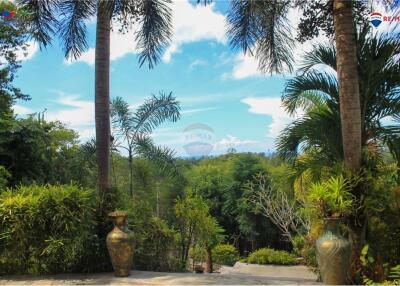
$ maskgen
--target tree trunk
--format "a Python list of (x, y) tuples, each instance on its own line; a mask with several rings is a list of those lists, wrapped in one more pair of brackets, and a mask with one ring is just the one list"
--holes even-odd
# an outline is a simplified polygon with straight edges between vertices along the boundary
[(130, 179), (129, 190), (131, 198), (133, 198), (133, 158), (132, 149), (129, 145), (128, 155), (129, 167), (129, 175)]
[[(355, 32), (355, 26), (353, 16), (353, 1), (345, 0), (334, 0), (333, 4), (333, 8), (336, 48), (337, 52), (337, 71), (339, 87), (341, 124), (345, 166), (357, 174), (360, 169), (361, 165), (361, 135), (362, 131), (361, 118), (361, 112), (357, 63), (357, 54)], [(350, 221), (350, 238), (352, 246), (352, 264), (349, 274), (350, 280), (354, 279), (356, 271), (359, 265), (359, 257), (360, 251), (364, 243), (366, 221), (361, 209)], [(362, 186), (356, 186), (353, 191), (357, 198), (361, 200)]]
[(359, 90), (359, 85), (357, 65), (357, 56), (355, 30), (352, 7), (353, 1), (345, 0), (334, 0), (334, 19), (335, 37), (337, 53), (337, 70), (339, 87), (340, 103), (340, 110), (344, 158), (345, 166), (355, 172), (359, 171), (361, 162), (361, 112)]
[(212, 251), (211, 247), (207, 246), (206, 250), (207, 254), (206, 267), (206, 272), (208, 273), (212, 273), (213, 271), (213, 266), (212, 255)]
[(110, 181), (109, 177), (110, 167), (110, 113), (109, 82), (110, 56), (110, 15), (104, 4), (103, 5), (99, 4), (98, 7), (97, 17), (96, 38), (95, 61), (95, 113), (96, 135), (96, 147), (98, 166), (98, 185), (100, 192), (104, 194), (110, 187)]

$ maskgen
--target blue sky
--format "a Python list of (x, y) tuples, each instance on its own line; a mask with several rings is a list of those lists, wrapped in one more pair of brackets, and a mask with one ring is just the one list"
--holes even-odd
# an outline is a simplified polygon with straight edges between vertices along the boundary
[[(261, 75), (257, 70), (257, 64), (254, 59), (237, 51), (232, 51), (228, 45), (225, 33), (225, 17), (227, 2), (217, 1), (207, 7), (200, 5), (194, 6), (185, 1), (176, 1), (173, 8), (174, 37), (171, 44), (164, 53), (162, 62), (152, 70), (139, 67), (132, 33), (122, 35), (113, 31), (111, 38), (111, 97), (121, 96), (130, 104), (133, 110), (152, 94), (156, 94), (160, 91), (171, 92), (181, 102), (182, 116), (179, 122), (162, 124), (152, 135), (157, 143), (174, 149), (179, 156), (187, 156), (184, 146), (192, 141), (205, 141), (212, 146), (211, 155), (223, 154), (231, 147), (239, 151), (266, 152), (274, 149), (274, 139), (281, 129), (291, 120), (279, 104), (285, 81), (289, 75), (277, 76)], [(16, 83), (26, 93), (31, 95), (32, 100), (28, 102), (18, 102), (14, 110), (21, 115), (46, 110), (45, 117), (49, 120), (59, 120), (79, 132), (82, 142), (94, 137), (94, 38), (95, 22), (88, 22), (90, 49), (75, 62), (67, 62), (57, 42), (46, 50), (39, 51), (36, 43), (30, 46), (28, 56), (24, 61)], [(213, 130), (207, 131), (200, 129), (191, 131), (193, 136), (187, 136), (183, 129), (197, 123), (205, 124)], [(295, 54), (300, 54), (301, 46)], [(208, 133), (206, 137), (201, 136)]]

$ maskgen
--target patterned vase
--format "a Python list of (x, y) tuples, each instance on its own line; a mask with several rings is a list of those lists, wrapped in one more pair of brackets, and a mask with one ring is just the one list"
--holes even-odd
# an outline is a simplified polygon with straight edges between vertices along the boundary
[(114, 274), (118, 277), (122, 277), (129, 276), (133, 261), (134, 241), (133, 233), (129, 231), (126, 227), (126, 220), (127, 216), (126, 212), (116, 211), (109, 214), (109, 218), (110, 217), (114, 219), (114, 229), (107, 234), (106, 242), (108, 250), (114, 270)]
[(351, 253), (349, 241), (339, 234), (339, 226), (342, 221), (341, 219), (330, 218), (325, 220), (325, 232), (316, 242), (316, 252), (317, 260), (322, 280), (324, 284), (335, 285), (341, 285), (346, 284), (347, 273), (350, 263)]

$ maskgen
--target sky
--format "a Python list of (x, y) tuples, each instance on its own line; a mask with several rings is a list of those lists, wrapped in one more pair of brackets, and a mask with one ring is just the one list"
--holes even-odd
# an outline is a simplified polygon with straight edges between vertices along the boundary
[[(174, 34), (171, 43), (162, 56), (162, 61), (151, 71), (145, 65), (139, 68), (133, 33), (119, 34), (116, 24), (111, 36), (111, 50), (110, 97), (120, 96), (128, 102), (133, 111), (149, 97), (162, 91), (173, 94), (181, 104), (181, 119), (177, 122), (163, 124), (155, 130), (152, 136), (156, 143), (173, 149), (177, 155), (183, 157), (197, 155), (217, 155), (225, 153), (232, 147), (239, 152), (270, 152), (274, 150), (274, 140), (281, 130), (292, 120), (283, 110), (280, 100), (286, 81), (290, 78), (291, 74), (275, 75), (264, 75), (258, 72), (255, 59), (238, 51), (231, 50), (225, 33), (227, 1), (216, 1), (210, 5), (193, 5), (186, 1), (180, 0), (173, 3), (173, 18)], [(15, 84), (33, 98), (27, 102), (16, 102), (15, 111), (20, 117), (30, 113), (45, 111), (46, 120), (58, 120), (79, 132), (81, 143), (94, 137), (94, 55), (95, 21), (88, 22), (90, 48), (76, 61), (66, 61), (59, 44), (55, 42), (50, 48), (40, 50), (36, 43), (31, 43)], [(297, 56), (311, 47), (311, 42), (294, 50)], [(298, 19), (298, 10), (288, 18)], [(193, 149), (193, 143), (197, 143), (198, 150)]]

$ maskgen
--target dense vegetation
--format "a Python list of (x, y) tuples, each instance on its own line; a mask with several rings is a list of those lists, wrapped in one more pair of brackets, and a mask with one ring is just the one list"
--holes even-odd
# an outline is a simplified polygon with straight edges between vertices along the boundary
[[(270, 264), (294, 264), (300, 261), (316, 269), (315, 242), (322, 231), (325, 217), (339, 217), (348, 223), (343, 225), (343, 233), (355, 235), (354, 228), (365, 237), (358, 261), (354, 266), (355, 281), (368, 283), (398, 278), (400, 259), (400, 171), (399, 132), (400, 44), (391, 34), (370, 36), (366, 26), (358, 31), (358, 60), (362, 122), (362, 171), (354, 172), (344, 165), (338, 79), (335, 75), (337, 51), (334, 45), (320, 45), (304, 56), (304, 63), (297, 75), (287, 81), (282, 100), (290, 115), (301, 109), (304, 114), (283, 130), (277, 141), (277, 154), (230, 153), (221, 156), (196, 159), (175, 159), (170, 149), (156, 147), (150, 137), (151, 132), (166, 120), (179, 121), (179, 104), (172, 94), (161, 93), (151, 97), (133, 113), (121, 98), (112, 99), (113, 143), (110, 149), (110, 175), (112, 187), (106, 192), (98, 190), (98, 147), (95, 141), (80, 142), (77, 133), (58, 122), (48, 122), (43, 113), (21, 117), (14, 114), (13, 105), (19, 100), (30, 100), (13, 83), (19, 67), (16, 50), (25, 49), (28, 33), (21, 18), (17, 25), (0, 25), (0, 104), (0, 273), (45, 273), (103, 271), (111, 269), (104, 238), (112, 226), (106, 213), (122, 208), (129, 213), (129, 226), (135, 233), (135, 265), (136, 269), (166, 271), (185, 271), (196, 263), (214, 260), (216, 264), (232, 265), (242, 257), (247, 263)], [(332, 72), (319, 72), (322, 64)]]

